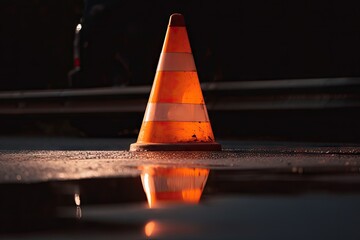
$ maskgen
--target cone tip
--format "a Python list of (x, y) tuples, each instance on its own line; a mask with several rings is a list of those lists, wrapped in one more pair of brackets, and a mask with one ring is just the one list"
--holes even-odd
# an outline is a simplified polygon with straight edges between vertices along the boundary
[(185, 21), (183, 15), (179, 13), (174, 13), (170, 16), (169, 25), (170, 26), (177, 26), (177, 27), (181, 26), (185, 26)]

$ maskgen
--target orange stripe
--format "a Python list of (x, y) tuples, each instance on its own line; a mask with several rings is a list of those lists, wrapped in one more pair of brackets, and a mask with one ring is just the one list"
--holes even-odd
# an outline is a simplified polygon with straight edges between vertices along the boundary
[(171, 201), (182, 201), (183, 199), (182, 192), (155, 192), (155, 198), (156, 200)]
[(156, 176), (173, 177), (179, 177), (177, 176), (184, 177), (190, 176), (192, 177), (207, 176), (209, 173), (209, 169), (195, 168), (177, 168), (179, 167), (173, 168), (165, 168), (158, 167), (150, 169), (152, 170), (155, 171), (151, 174)]
[(138, 136), (137, 143), (191, 143), (204, 142), (209, 143), (215, 141), (210, 122), (143, 122)]
[(191, 202), (198, 202), (200, 199), (202, 194), (202, 190), (200, 189), (187, 189), (177, 192), (155, 192), (155, 202), (156, 200), (161, 201), (172, 201)]
[(204, 104), (204, 101), (200, 84), (198, 78), (197, 72), (156, 72), (156, 74), (152, 90), (150, 95), (149, 102), (178, 103), (183, 103)]
[(192, 53), (189, 41), (187, 32), (186, 27), (168, 27), (163, 47), (162, 52), (181, 52)]
[(202, 193), (202, 189), (185, 189), (182, 191), (182, 195), (184, 202), (191, 202), (196, 203), (200, 200)]

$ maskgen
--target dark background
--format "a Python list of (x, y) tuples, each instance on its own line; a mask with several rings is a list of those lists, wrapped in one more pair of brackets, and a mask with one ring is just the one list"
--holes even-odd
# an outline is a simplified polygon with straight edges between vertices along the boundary
[[(1, 0), (0, 5), (0, 90), (69, 88), (68, 73), (73, 68), (73, 49), (74, 29), (83, 16), (84, 24), (84, 40), (88, 44), (86, 56), (82, 56), (84, 61), (83, 75), (89, 77), (82, 81), (82, 86), (104, 86), (112, 83), (102, 81), (99, 76), (104, 73), (111, 74), (111, 59), (116, 51), (126, 63), (128, 70), (127, 80), (130, 85), (152, 84), (170, 14), (178, 11), (184, 15), (195, 60), (198, 70), (200, 81), (233, 81), (324, 77), (356, 77), (360, 75), (360, 1), (323, 0), (311, 1), (261, 0), (217, 1), (88, 1), (88, 9), (85, 8), (85, 2), (81, 0)], [(102, 11), (95, 11), (92, 7), (99, 4), (103, 5)]]
[[(270, 80), (279, 80), (277, 87), (247, 89), (243, 88), (218, 91), (204, 91), (206, 104), (215, 105), (223, 100), (223, 106), (236, 106), (231, 110), (221, 109), (209, 111), (215, 137), (266, 140), (360, 142), (360, 86), (354, 78), (360, 77), (360, 1), (325, 0), (307, 1), (270, 0), (174, 1), (68, 0), (0, 0), (0, 90), (1, 94), (0, 135), (54, 135), (102, 137), (137, 136), (144, 113), (140, 111), (119, 112), (115, 110), (102, 113), (101, 109), (110, 106), (127, 106), (132, 101), (145, 106), (148, 95), (111, 95), (80, 97), (56, 97), (57, 91), (53, 91), (53, 97), (43, 97), (42, 91), (36, 92), (37, 97), (27, 98), (18, 91), (8, 94), (7, 90), (41, 90), (144, 85), (150, 86), (154, 78), (170, 15), (176, 12), (184, 15), (200, 82), (224, 82)], [(303, 79), (299, 82), (312, 82), (311, 78), (331, 78), (342, 77), (345, 85), (327, 86), (330, 81), (311, 87), (292, 86), (282, 87), (283, 79)], [(68, 74), (74, 69), (74, 47), (75, 29), (80, 20), (82, 24), (80, 47), (80, 70), (72, 82)], [(75, 106), (93, 107), (89, 112), (65, 112)], [(45, 108), (52, 112), (31, 112)], [(348, 79), (355, 81), (346, 85)], [(240, 108), (248, 104), (249, 108)]]
[(72, 45), (74, 28), (81, 14), (82, 8), (82, 1), (72, 0), (2, 0), (0, 3), (0, 47), (1, 51), (0, 60), (0, 70), (1, 90), (18, 89), (36, 89), (59, 88), (66, 87), (66, 82), (67, 72), (72, 66)]

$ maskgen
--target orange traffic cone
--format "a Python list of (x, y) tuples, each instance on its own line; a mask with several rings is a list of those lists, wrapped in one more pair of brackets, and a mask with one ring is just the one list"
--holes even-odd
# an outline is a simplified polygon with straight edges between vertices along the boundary
[(178, 150), (183, 151), (187, 150), (200, 151), (216, 151), (221, 150), (221, 145), (215, 141), (198, 77), (197, 72), (190, 45), (183, 15), (175, 13), (170, 16), (169, 24), (167, 30), (154, 81), (137, 141), (137, 142), (130, 145), (130, 151), (158, 151), (169, 150), (174, 151)]

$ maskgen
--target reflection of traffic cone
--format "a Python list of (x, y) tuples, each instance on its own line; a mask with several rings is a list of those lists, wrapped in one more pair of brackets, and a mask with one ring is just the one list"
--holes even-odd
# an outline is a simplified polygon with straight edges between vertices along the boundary
[(176, 13), (171, 15), (167, 31), (150, 96), (140, 131), (136, 143), (131, 144), (130, 151), (193, 150), (205, 150), (209, 151), (216, 150), (221, 150), (221, 145), (215, 142), (205, 103), (203, 97), (189, 41), (184, 19), (181, 14)]
[(150, 167), (143, 167), (141, 175), (142, 184), (148, 200), (149, 208), (157, 206), (161, 203), (180, 203), (197, 204), (200, 200), (201, 196), (209, 174), (209, 169), (191, 168), (170, 168), (154, 167), (148, 166)]

